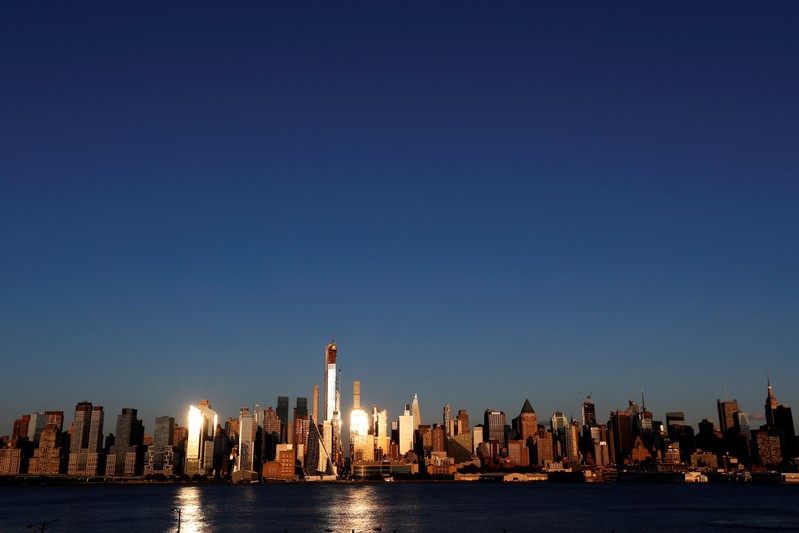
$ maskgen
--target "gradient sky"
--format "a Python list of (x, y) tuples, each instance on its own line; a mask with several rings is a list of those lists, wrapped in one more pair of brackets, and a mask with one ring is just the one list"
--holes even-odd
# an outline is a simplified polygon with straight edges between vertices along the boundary
[(517, 415), (527, 397), (542, 419), (558, 409), (578, 417), (584, 394), (592, 391), (601, 420), (645, 389), (648, 408), (661, 420), (667, 410), (684, 410), (688, 422), (717, 417), (715, 400), (729, 395), (751, 414), (762, 414), (768, 374), (780, 402), (799, 406), (799, 3), (785, 2), (505, 3), (450, 2), (154, 3), (13, 2), (0, 5), (0, 386), (0, 434), (11, 433), (13, 419), (31, 411), (64, 410), (68, 426), (79, 400), (105, 405), (108, 433), (122, 407), (136, 407), (149, 431), (157, 415), (173, 415), (184, 425), (188, 405), (206, 397), (224, 418), (251, 404), (274, 405), (277, 395), (310, 397), (313, 385), (322, 383), (324, 346), (335, 332), (342, 366), (342, 405), (350, 410), (353, 379), (362, 381), (363, 403), (387, 408), (392, 419), (418, 392), (424, 423), (440, 421), (443, 404), (468, 410), (475, 424), (486, 407)]

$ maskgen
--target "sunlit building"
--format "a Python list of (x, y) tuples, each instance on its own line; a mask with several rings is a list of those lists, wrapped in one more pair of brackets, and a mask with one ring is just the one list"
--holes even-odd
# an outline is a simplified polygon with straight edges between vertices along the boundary
[(257, 429), (256, 420), (249, 408), (241, 408), (239, 418), (239, 426), (236, 470), (254, 470), (255, 446), (255, 441)]
[(190, 406), (189, 414), (188, 435), (184, 473), (190, 476), (195, 475), (209, 475), (213, 469), (213, 457), (215, 429), (218, 424), (218, 415), (212, 410), (209, 400), (202, 399), (198, 407)]
[(413, 450), (414, 429), (414, 418), (411, 413), (410, 406), (406, 403), (403, 415), (399, 416), (398, 427), (399, 431), (398, 450), (399, 455), (404, 455), (408, 452)]
[(370, 425), (368, 414), (361, 408), (360, 381), (353, 382), (353, 408), (350, 417), (350, 457), (351, 461), (374, 461), (374, 435), (369, 432)]
[(528, 399), (526, 399), (519, 415), (513, 419), (513, 427), (518, 439), (522, 440), (525, 444), (527, 446), (531, 444), (531, 440), (535, 435), (537, 431), (537, 416), (533, 408)]
[(64, 459), (65, 456), (64, 451), (60, 445), (61, 441), (61, 426), (54, 424), (47, 424), (39, 438), (39, 445), (34, 451), (28, 467), (28, 473), (36, 475), (56, 475), (63, 472), (65, 464)]
[(84, 476), (94, 476), (105, 472), (105, 457), (102, 452), (103, 436), (103, 425), (104, 415), (102, 406), (94, 406), (89, 402), (80, 402), (76, 407), (73, 425), (68, 466), (67, 470), (69, 475)]
[(418, 396), (415, 392), (412, 404), (413, 427), (414, 431), (418, 431), (419, 427), (422, 423), (418, 398)]

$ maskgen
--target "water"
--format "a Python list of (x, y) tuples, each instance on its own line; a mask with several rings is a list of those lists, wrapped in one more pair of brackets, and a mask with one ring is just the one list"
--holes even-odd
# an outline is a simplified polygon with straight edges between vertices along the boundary
[(45, 529), (49, 532), (178, 532), (178, 508), (180, 508), (180, 533), (220, 531), (307, 532), (395, 531), (399, 533), (426, 531), (462, 531), (491, 532), (544, 531), (669, 532), (766, 530), (799, 531), (799, 486), (735, 484), (657, 484), (635, 483), (595, 484), (404, 483), (376, 484), (278, 484), (243, 486), (219, 485), (129, 485), (0, 487), (0, 531), (32, 531), (27, 526), (58, 519)]

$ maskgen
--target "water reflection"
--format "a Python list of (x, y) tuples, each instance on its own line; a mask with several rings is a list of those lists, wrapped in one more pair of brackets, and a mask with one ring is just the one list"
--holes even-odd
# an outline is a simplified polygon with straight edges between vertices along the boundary
[(370, 484), (356, 486), (349, 486), (343, 492), (329, 509), (328, 517), (330, 525), (325, 529), (329, 532), (354, 532), (382, 531), (383, 527), (379, 524), (382, 511), (377, 492), (374, 486)]
[(184, 533), (197, 533), (209, 531), (202, 507), (201, 492), (200, 487), (180, 487), (175, 496), (173, 506), (175, 510), (175, 524), (169, 531)]

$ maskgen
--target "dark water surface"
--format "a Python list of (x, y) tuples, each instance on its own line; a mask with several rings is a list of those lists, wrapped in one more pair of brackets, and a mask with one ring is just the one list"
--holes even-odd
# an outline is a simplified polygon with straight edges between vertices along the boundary
[(735, 484), (654, 484), (636, 483), (590, 484), (397, 483), (387, 484), (278, 484), (243, 486), (215, 485), (131, 485), (0, 487), (0, 531), (37, 531), (27, 527), (58, 519), (45, 529), (50, 532), (178, 532), (178, 507), (181, 511), (180, 533), (222, 531), (326, 532), (376, 531), (390, 532), (445, 531), (507, 532), (526, 531), (686, 532), (699, 531), (799, 531), (799, 486)]

